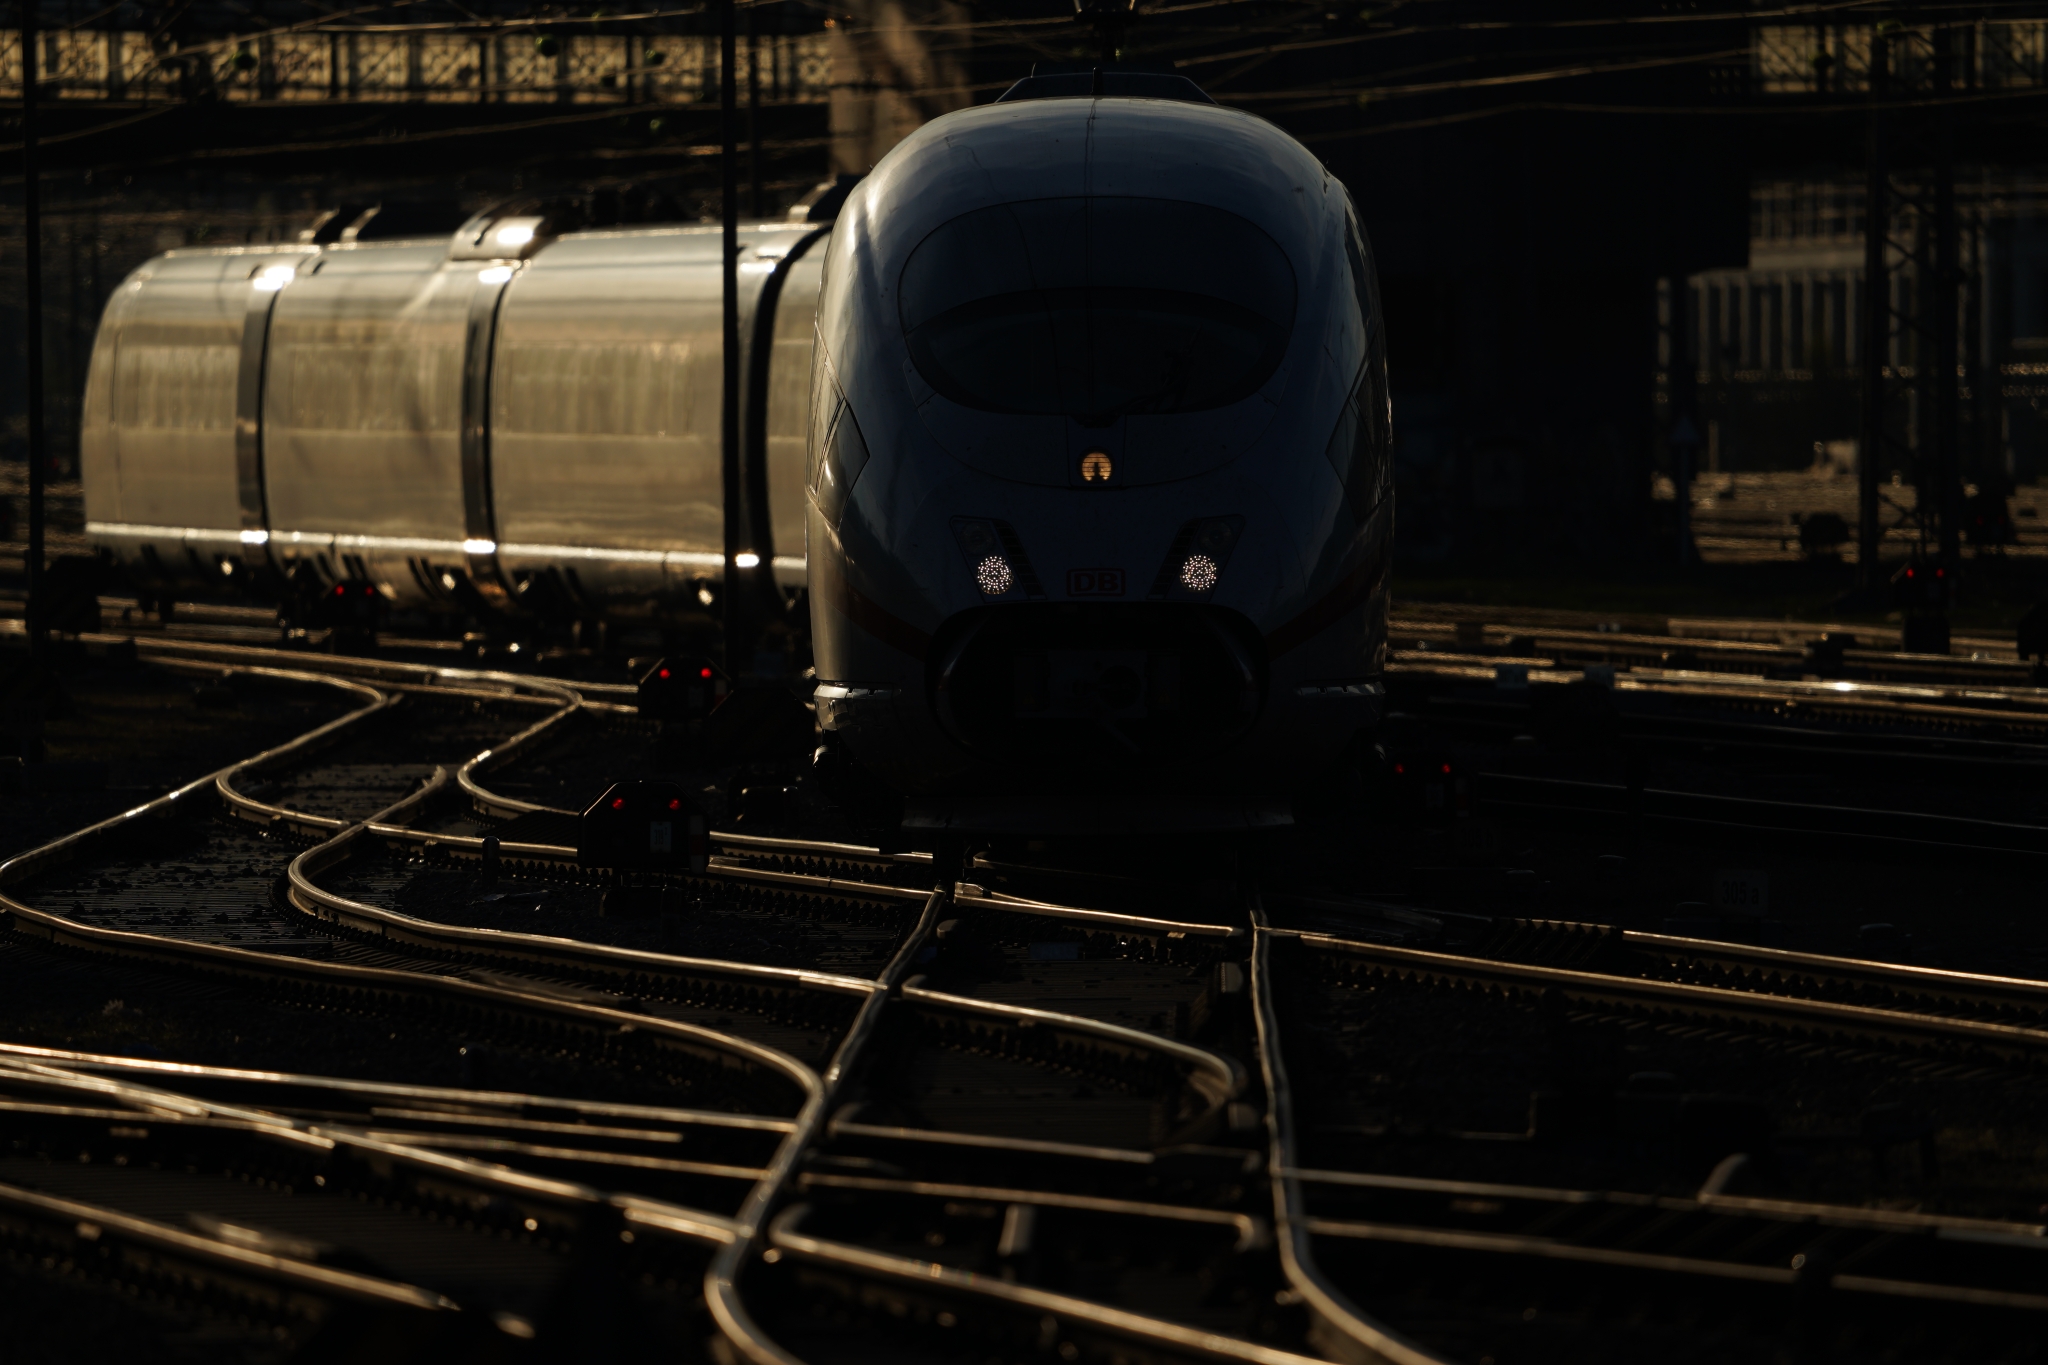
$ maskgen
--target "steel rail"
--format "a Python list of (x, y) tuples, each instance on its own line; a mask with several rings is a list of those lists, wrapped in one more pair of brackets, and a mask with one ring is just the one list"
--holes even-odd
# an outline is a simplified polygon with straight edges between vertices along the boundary
[[(90, 652), (104, 653), (109, 647), (132, 646), (138, 658), (212, 660), (231, 666), (255, 666), (354, 675), (361, 679), (426, 682), (439, 678), (472, 681), (491, 681), (522, 685), (538, 681), (571, 687), (588, 697), (604, 698), (628, 711), (637, 691), (631, 684), (569, 683), (542, 675), (345, 655), (310, 655), (304, 651), (228, 643), (151, 637), (144, 633), (85, 632), (74, 638)], [(0, 621), (0, 634), (6, 633), (7, 622)], [(586, 701), (589, 707), (603, 703)]]
[(729, 1180), (752, 1185), (765, 1174), (765, 1168), (536, 1143), (496, 1136), (470, 1134), (425, 1134), (406, 1131), (371, 1128), (360, 1130), (366, 1137), (410, 1148), (425, 1148), (444, 1153), (486, 1153), (497, 1159), (519, 1157), (591, 1167)]
[[(1531, 919), (1506, 919), (1517, 937), (1507, 947), (1520, 947), (1523, 933), (1564, 938), (1575, 947), (1590, 947), (1596, 957), (1607, 948), (1636, 954), (1674, 973), (1706, 975), (1709, 979), (1695, 984), (1774, 995), (1812, 997), (1829, 988), (1881, 995), (1912, 1004), (1911, 1013), (1929, 1014), (1956, 1008), (1982, 1009), (1998, 1015), (2048, 1019), (2048, 981), (1930, 967), (1619, 928), (1610, 925)], [(1656, 965), (1639, 971), (1632, 962), (1610, 962), (1609, 975), (1654, 974)], [(1355, 902), (1326, 901), (1326, 908), (1362, 911), (1372, 908)], [(1486, 955), (1505, 958), (1514, 954), (1495, 950)]]
[(1802, 981), (1831, 982), (1862, 989), (1879, 989), (1905, 996), (1979, 1006), (2048, 1018), (2048, 982), (1732, 943), (1630, 930), (1615, 935), (1623, 946), (1659, 957), (1672, 964), (1708, 964), (1753, 978), (1776, 979), (1796, 984)]
[(140, 817), (165, 814), (191, 795), (217, 785), (224, 776), (247, 763), (301, 752), (324, 743), (389, 708), (393, 696), (368, 685), (318, 674), (269, 669), (248, 669), (252, 676), (336, 688), (364, 702), (356, 709), (253, 757), (212, 771), (138, 807), (131, 808), (0, 863), (0, 889), (72, 860), (94, 843)]
[[(0, 929), (61, 947), (149, 962), (157, 966), (239, 979), (291, 984), (312, 991), (426, 999), (615, 1035), (635, 1032), (719, 1067), (759, 1068), (783, 1076), (807, 1094), (819, 1085), (817, 1075), (801, 1062), (774, 1049), (681, 1022), (440, 976), (294, 958), (88, 925), (24, 904), (6, 893), (6, 888), (80, 855), (90, 843), (108, 838), (139, 819), (157, 816), (245, 764), (237, 762), (156, 799), (0, 863)], [(390, 696), (364, 684), (272, 671), (266, 675), (339, 687), (364, 698), (366, 705), (259, 755), (258, 759), (300, 751), (386, 708)], [(398, 804), (404, 809), (419, 798), (417, 793)]]
[[(953, 888), (956, 905), (1076, 923), (1104, 931), (1196, 939), (1242, 939), (1244, 927), (1099, 911), (988, 892), (970, 883)], [(930, 892), (909, 886), (759, 868), (714, 855), (707, 871), (727, 880), (802, 890), (814, 894), (871, 900), (924, 900)], [(454, 835), (426, 832), (372, 820), (366, 832), (470, 857), (481, 857), (487, 835)], [(575, 850), (560, 843), (517, 843), (506, 841), (497, 846), (501, 859), (564, 864), (575, 863)], [(713, 835), (713, 841), (723, 841), (723, 835)]]
[(574, 688), (563, 686), (553, 689), (563, 703), (559, 709), (501, 743), (472, 757), (457, 770), (455, 779), (478, 813), (491, 817), (509, 819), (521, 815), (555, 808), (490, 792), (477, 781), (478, 776), (504, 765), (549, 736), (584, 708), (584, 699)]
[[(1730, 1280), (1789, 1289), (1801, 1285), (1806, 1278), (1801, 1269), (1646, 1252), (1642, 1250), (1585, 1246), (1543, 1236), (1477, 1232), (1311, 1217), (1304, 1224), (1311, 1235), (1558, 1261), (1591, 1266), (1682, 1275), (1711, 1280)], [(1827, 1274), (1826, 1284), (1834, 1290), (2048, 1313), (2048, 1296), (1843, 1273)]]
[[(217, 774), (215, 786), (230, 815), (269, 829), (283, 829), (306, 838), (348, 827), (353, 821), (346, 817), (325, 816), (267, 802), (242, 792), (236, 784), (239, 778), (287, 767), (338, 740), (340, 736), (328, 736), (319, 744), (275, 750), (249, 758)], [(559, 705), (559, 696), (527, 697), (515, 692), (481, 694), (405, 684), (384, 684), (393, 695), (387, 710), (395, 708), (406, 695), (425, 693), (444, 695), (489, 695), (491, 700)]]
[[(190, 1084), (261, 1087), (306, 1092), (307, 1096), (331, 1093), (372, 1105), (368, 1118), (377, 1118), (376, 1104), (444, 1106), (404, 1111), (424, 1119), (444, 1117), (451, 1121), (479, 1121), (479, 1107), (513, 1109), (525, 1113), (555, 1113), (616, 1121), (637, 1120), (653, 1123), (786, 1134), (794, 1129), (793, 1119), (480, 1089), (429, 1086), (294, 1073), (227, 1068), (156, 1059), (83, 1052), (0, 1041), (0, 1065), (45, 1065), (68, 1073), (134, 1074)], [(262, 1107), (264, 1113), (289, 1113), (290, 1106), (272, 1102)], [(194, 1104), (209, 1102), (186, 1091), (166, 1091), (184, 1096)]]
[(629, 1220), (708, 1243), (722, 1244), (732, 1236), (732, 1221), (717, 1214), (635, 1194), (607, 1192), (585, 1183), (545, 1176), (410, 1143), (400, 1142), (352, 1126), (305, 1122), (271, 1112), (213, 1102), (162, 1089), (67, 1072), (54, 1066), (25, 1068), (48, 1088), (113, 1099), (152, 1122), (200, 1123), (322, 1153), (343, 1150), (441, 1178), (453, 1178), (511, 1199), (540, 1199), (556, 1205), (614, 1207)]
[(704, 1298), (720, 1330), (745, 1358), (757, 1365), (804, 1365), (759, 1329), (738, 1294), (738, 1280), (771, 1215), (782, 1199), (799, 1160), (822, 1128), (829, 1109), (877, 1027), (886, 1004), (936, 924), (950, 892), (944, 886), (930, 891), (919, 919), (878, 978), (820, 1080), (797, 1117), (796, 1124), (779, 1147), (766, 1175), (755, 1187), (735, 1219), (735, 1238), (715, 1256), (705, 1275)]
[(1732, 1196), (1718, 1191), (1713, 1176), (1691, 1197), (1621, 1191), (1565, 1189), (1368, 1172), (1321, 1169), (1291, 1169), (1284, 1173), (1305, 1184), (1396, 1192), (1583, 1205), (1607, 1204), (1672, 1212), (1707, 1210), (1761, 1215), (1828, 1226), (1906, 1235), (1930, 1233), (1963, 1240), (2013, 1240), (2048, 1251), (2048, 1223), (2026, 1223), (1858, 1206)]
[[(1519, 1189), (1500, 1185), (1488, 1196), (1451, 1201), (1494, 1205), (1495, 1215), (1516, 1207), (1526, 1228), (1507, 1230), (1448, 1227), (1431, 1220), (1309, 1217), (1305, 1226), (1311, 1235), (1729, 1281), (1791, 1289), (1812, 1287), (1814, 1275), (1772, 1243), (1771, 1233), (1792, 1234), (1792, 1245), (1862, 1233), (1862, 1243), (1840, 1254), (1845, 1263), (1900, 1253), (1906, 1262), (1883, 1274), (1828, 1268), (1821, 1282), (1833, 1290), (2035, 1313), (2048, 1312), (2048, 1296), (2037, 1292), (2040, 1258), (2048, 1249), (2040, 1228), (1993, 1224), (1986, 1220), (1888, 1219), (1881, 1212), (1769, 1201), (1697, 1200)], [(2023, 1257), (2009, 1268), (2023, 1288), (1986, 1286), (1983, 1254), (1997, 1248)], [(1394, 1189), (1370, 1176), (1353, 1181), (1325, 1171), (1316, 1182)], [(1559, 1216), (1567, 1206), (1593, 1216), (1577, 1226)], [(1672, 1249), (1660, 1253), (1643, 1244), (1662, 1232)], [(1961, 1251), (1947, 1266), (1926, 1264), (1928, 1256)], [(1448, 1182), (1415, 1182), (1404, 1189), (1417, 1190)], [(1695, 1249), (1718, 1246), (1719, 1256)], [(1706, 1236), (1715, 1227), (1730, 1236)]]
[(714, 856), (709, 859), (708, 870), (746, 881), (799, 888), (820, 894), (865, 896), (872, 899), (923, 900), (929, 893), (928, 889), (787, 872), (749, 866), (723, 857)]
[(534, 990), (516, 990), (421, 972), (326, 962), (84, 925), (60, 915), (34, 909), (0, 893), (0, 930), (56, 947), (148, 963), (154, 967), (235, 980), (289, 985), (326, 997), (432, 1002), (488, 1016), (501, 1015), (608, 1037), (643, 1035), (650, 1041), (724, 1070), (757, 1069), (783, 1077), (802, 1093), (815, 1088), (816, 1076), (801, 1061), (766, 1046), (696, 1025), (619, 1008), (604, 1007), (545, 993), (540, 982)]
[(1267, 1098), (1268, 1162), (1273, 1202), (1275, 1238), (1285, 1277), (1311, 1313), (1310, 1341), (1330, 1357), (1355, 1365), (1455, 1365), (1367, 1314), (1323, 1275), (1313, 1255), (1301, 1183), (1292, 1173), (1297, 1167), (1291, 1083), (1281, 1045), (1271, 966), (1274, 932), (1264, 927), (1264, 912), (1255, 905), (1250, 977), (1257, 1048)]
[(977, 885), (963, 884), (956, 890), (957, 900), (991, 911), (1011, 912), (1041, 918), (1078, 923), (1109, 931), (1119, 930), (1140, 935), (1232, 940), (1245, 938), (1246, 930), (1240, 926), (1178, 921), (1156, 917), (1087, 909), (989, 892)]
[(1357, 961), (1369, 972), (1399, 980), (1507, 991), (1549, 998), (1587, 1008), (1610, 1009), (1650, 1019), (1706, 1019), (1804, 1036), (1882, 1043), (1911, 1050), (1974, 1051), (2008, 1060), (2033, 1062), (2048, 1054), (2048, 1030), (1715, 987), (1523, 964), (1344, 939), (1328, 935), (1271, 929), (1270, 937), (1298, 940), (1304, 948), (1333, 958)]
[[(950, 1016), (986, 1028), (1029, 1031), (1070, 1047), (1099, 1049), (1130, 1059), (1167, 1058), (1184, 1072), (1184, 1081), (1208, 1106), (1182, 1126), (1193, 1130), (1221, 1115), (1246, 1086), (1245, 1068), (1229, 1057), (1117, 1025), (1052, 1012), (982, 1001), (923, 989), (904, 976), (924, 941), (936, 928), (947, 894), (932, 891), (916, 930), (908, 937), (876, 983), (877, 988), (841, 1044), (826, 1077), (828, 1103), (857, 1061), (891, 996), (904, 1005), (942, 1019)], [(796, 1155), (813, 1143), (819, 1133), (854, 1132), (855, 1125), (825, 1122), (822, 1103), (815, 1111), (808, 1107), (782, 1150), (793, 1155), (785, 1164), (782, 1151), (749, 1206), (737, 1219), (742, 1233), (706, 1273), (706, 1298), (722, 1330), (755, 1365), (802, 1365), (756, 1327), (737, 1297), (737, 1276), (769, 1213), (785, 1198)], [(1040, 1143), (1044, 1148), (1097, 1155), (1098, 1149)], [(1021, 1144), (1010, 1140), (999, 1147), (1016, 1148)], [(1151, 1153), (1131, 1153), (1149, 1161)]]
[(196, 1279), (228, 1276), (280, 1283), (298, 1291), (363, 1303), (433, 1312), (455, 1311), (459, 1306), (438, 1293), (416, 1286), (230, 1243), (98, 1205), (50, 1195), (8, 1184), (0, 1184), (0, 1210), (16, 1219), (40, 1223), (75, 1245), (132, 1247), (142, 1261), (164, 1260), (183, 1265)]
[(1241, 1253), (1265, 1246), (1271, 1233), (1265, 1219), (1229, 1210), (1004, 1187), (807, 1172), (798, 1181), (805, 1190), (831, 1190), (1060, 1209), (1115, 1216), (1231, 1227), (1238, 1237), (1234, 1250)]
[[(1947, 735), (1903, 734), (1813, 727), (1791, 721), (1765, 722), (1693, 715), (1634, 715), (1621, 718), (1631, 740), (1670, 748), (1691, 747), (1806, 756), (1816, 759), (1881, 761), (1893, 765), (1908, 762), (1920, 766), (1973, 767), (2022, 772), (2048, 770), (2048, 744), (2007, 739), (1969, 738)], [(1655, 729), (1638, 723), (1654, 721)]]
[(721, 959), (697, 958), (512, 931), (454, 925), (419, 918), (344, 897), (321, 888), (313, 878), (353, 855), (354, 845), (374, 830), (397, 826), (401, 818), (433, 797), (445, 784), (448, 770), (440, 768), (426, 786), (385, 810), (340, 831), (325, 842), (299, 853), (287, 868), (287, 899), (295, 908), (317, 920), (374, 938), (380, 943), (422, 949), (467, 960), (489, 960), (527, 968), (570, 969), (606, 978), (653, 983), (664, 980), (800, 995), (820, 993), (864, 1000), (874, 984), (863, 978), (807, 969), (766, 966)]
[[(1666, 647), (1697, 645), (1759, 645), (1797, 651), (1826, 634), (1849, 634), (1875, 641), (1870, 623), (1816, 623), (1709, 617), (1631, 617), (1631, 613), (1600, 613), (1563, 610), (1526, 615), (1480, 615), (1498, 609), (1418, 602), (1413, 613), (1390, 615), (1389, 635), (1422, 634), (1455, 635), (1460, 626), (1478, 622), (1484, 631), (1509, 637), (1528, 636), (1576, 639), (1663, 642)], [(1934, 662), (2002, 664), (2021, 662), (2009, 636), (1996, 637), (1952, 635), (1951, 647), (1991, 656), (1981, 659), (1943, 655), (1912, 654), (1869, 647), (1852, 649), (1856, 653)]]
[[(1764, 634), (1795, 637), (1804, 643), (1828, 633), (1853, 633), (1870, 630), (1870, 626), (1851, 623), (1810, 623), (1787, 621), (1764, 621), (1746, 618), (1676, 617), (1665, 618), (1664, 624), (1672, 639), (1704, 638), (1726, 640)], [(1994, 654), (2015, 649), (2011, 636), (1951, 635), (1951, 648)], [(1902, 650), (1895, 652), (1909, 658), (1948, 658), (1953, 656), (1907, 654)]]
[[(1620, 668), (1657, 667), (1679, 654), (1693, 661), (1692, 672), (1757, 676), (1772, 666), (1809, 666), (1808, 639), (1795, 644), (1692, 635), (1682, 636), (1493, 624), (1484, 642), (1548, 658), (1563, 667), (1603, 661)], [(1878, 679), (1911, 683), (1947, 679), (2020, 687), (2036, 686), (2030, 662), (2009, 653), (2003, 658), (1916, 654), (1852, 646), (1840, 652), (1840, 667), (1899, 676)], [(1396, 619), (1389, 624), (1389, 640), (1448, 639), (1451, 654), (1471, 658), (1482, 657), (1465, 651), (1469, 641), (1458, 637), (1456, 622), (1428, 623)], [(1438, 653), (1437, 648), (1400, 648), (1404, 657)]]
[(929, 866), (933, 861), (930, 852), (904, 851), (885, 853), (876, 847), (833, 842), (757, 835), (731, 831), (713, 831), (710, 836), (713, 843), (729, 848), (785, 856), (839, 857), (844, 859)]
[[(1969, 687), (1944, 689), (1925, 684), (1872, 684), (1844, 681), (1770, 681), (1738, 675), (1643, 669), (1614, 675), (1614, 692), (1796, 706), (1809, 713), (1838, 710), (1846, 714), (1974, 725), (1998, 724), (2035, 730), (2048, 726), (2048, 689)], [(1465, 662), (1444, 655), (1441, 663), (1394, 657), (1386, 664), (1389, 675), (1432, 676), (1448, 680), (1498, 684), (1498, 668), (1509, 663), (1530, 666), (1526, 681), (1529, 686), (1558, 686), (1584, 682), (1583, 669), (1537, 667), (1550, 661), (1482, 659)], [(1974, 699), (1983, 705), (1963, 704)]]
[[(1480, 643), (1517, 647), (1525, 642), (1539, 647), (1546, 641), (1569, 646), (1594, 646), (1617, 652), (1668, 653), (1677, 649), (1755, 658), (1774, 657), (1796, 661), (1803, 658), (1803, 649), (1780, 643), (1744, 640), (1723, 640), (1707, 636), (1679, 637), (1638, 632), (1589, 630), (1539, 625), (1485, 622)], [(1468, 635), (1460, 638), (1458, 622), (1389, 616), (1388, 640), (1448, 637), (1452, 644), (1463, 646), (1473, 643)]]
[(1150, 1151), (1035, 1139), (867, 1124), (835, 1115), (827, 1127), (826, 1136), (835, 1139), (868, 1139), (889, 1142), (979, 1150), (1016, 1156), (1053, 1157), (1114, 1164), (1120, 1167), (1144, 1167), (1156, 1164), (1156, 1155)]
[(953, 1016), (973, 1025), (1031, 1032), (1052, 1038), (1055, 1044), (1097, 1049), (1127, 1060), (1169, 1059), (1183, 1074), (1184, 1082), (1207, 1103), (1207, 1108), (1183, 1125), (1193, 1129), (1222, 1115), (1227, 1106), (1242, 1095), (1247, 1081), (1246, 1069), (1236, 1059), (1197, 1046), (1104, 1021), (1027, 1007), (981, 1000), (922, 988), (916, 984), (922, 977), (912, 977), (899, 990), (903, 1001), (934, 1017)]
[(1881, 843), (1927, 850), (1956, 850), (2031, 857), (2048, 855), (2048, 827), (1916, 811), (1841, 806), (1651, 788), (1633, 794), (1626, 785), (1480, 771), (1475, 799), (1484, 806), (1553, 812), (1611, 814), (1669, 826), (1696, 826)]
[(793, 1259), (958, 1300), (974, 1301), (984, 1309), (1001, 1308), (1039, 1320), (1050, 1317), (1054, 1334), (1079, 1329), (1174, 1352), (1196, 1360), (1264, 1365), (1310, 1365), (1316, 1359), (1082, 1299), (1020, 1285), (931, 1262), (913, 1260), (849, 1244), (807, 1236), (800, 1229), (809, 1207), (798, 1203), (779, 1215), (770, 1234), (778, 1259)]
[(2038, 723), (2048, 708), (2048, 688), (2036, 686), (1994, 686), (1965, 684), (1869, 682), (1850, 680), (1768, 680), (1737, 675), (1721, 675), (1681, 669), (1640, 669), (1617, 675), (1617, 685), (1627, 678), (1641, 688), (1645, 684), (1661, 684), (1657, 690), (1676, 691), (1698, 687), (1726, 694), (1766, 697), (1773, 700), (1812, 700), (1838, 703), (1848, 700), (1942, 709), (1963, 714), (1978, 714), (1968, 703), (1984, 702), (2036, 708), (2021, 713)]

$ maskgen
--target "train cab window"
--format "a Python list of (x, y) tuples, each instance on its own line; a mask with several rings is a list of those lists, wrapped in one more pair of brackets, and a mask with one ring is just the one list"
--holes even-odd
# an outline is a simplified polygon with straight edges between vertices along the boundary
[(821, 422), (810, 471), (810, 494), (828, 524), (836, 530), (840, 524), (848, 495), (868, 460), (868, 451), (849, 406), (837, 393), (836, 386), (830, 390), (833, 400), (827, 420)]
[(1283, 356), (1296, 311), (1296, 280), (1286, 254), (1268, 234), (1239, 216), (1212, 207), (1176, 201), (1111, 197), (1076, 197), (1004, 204), (963, 215), (934, 230), (913, 252), (901, 277), (902, 320), (916, 367), (936, 391), (958, 403), (987, 411), (1096, 418), (1200, 411), (1230, 405), (1252, 394), (1271, 376)]

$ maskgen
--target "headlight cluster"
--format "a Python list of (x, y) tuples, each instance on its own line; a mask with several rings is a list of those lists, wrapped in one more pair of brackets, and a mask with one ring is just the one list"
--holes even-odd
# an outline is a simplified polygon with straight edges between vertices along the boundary
[(991, 554), (980, 560), (974, 571), (977, 585), (983, 594), (990, 597), (998, 597), (1012, 590), (1015, 584), (1015, 575), (1009, 562), (1003, 555)]

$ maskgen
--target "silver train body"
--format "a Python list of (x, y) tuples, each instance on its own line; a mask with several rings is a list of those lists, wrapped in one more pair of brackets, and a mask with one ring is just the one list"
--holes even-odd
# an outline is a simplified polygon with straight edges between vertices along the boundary
[(1384, 660), (1391, 507), (1384, 347), (1370, 252), (1347, 191), (1302, 147), (1265, 120), (1191, 99), (1101, 98), (1083, 77), (1076, 97), (1016, 98), (935, 119), (894, 149), (852, 192), (830, 239), (817, 315), (807, 536), (818, 717), (855, 758), (909, 796), (905, 827), (935, 832), (1243, 829), (1288, 822), (1289, 796), (1376, 719)]
[[(508, 608), (542, 595), (560, 610), (596, 615), (706, 596), (723, 576), (720, 230), (693, 226), (549, 235), (546, 219), (484, 217), (447, 239), (173, 251), (147, 262), (114, 291), (97, 336), (84, 403), (81, 458), (89, 537), (143, 587), (164, 592), (225, 579), (368, 580), (393, 605), (449, 610)], [(767, 223), (742, 231), (742, 334), (766, 345), (764, 430), (757, 434), (767, 495), (757, 549), (789, 590), (803, 585), (803, 484), (814, 310), (821, 253), (798, 254), (822, 229), (809, 223)]]

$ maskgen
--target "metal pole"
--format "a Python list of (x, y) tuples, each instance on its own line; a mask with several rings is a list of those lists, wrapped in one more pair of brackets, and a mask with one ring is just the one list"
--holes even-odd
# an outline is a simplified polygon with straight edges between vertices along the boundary
[(748, 72), (748, 104), (747, 125), (750, 144), (750, 216), (758, 221), (763, 216), (763, 202), (760, 115), (759, 43), (757, 29), (758, 5), (749, 5), (747, 24)]
[(1690, 490), (1694, 474), (1696, 443), (1680, 441), (1673, 444), (1673, 474), (1676, 504), (1677, 532), (1677, 562), (1682, 569), (1693, 562), (1693, 536), (1691, 516)]
[[(1954, 148), (1951, 114), (1945, 105), (1934, 114), (1939, 121), (1935, 167), (1933, 321), (1934, 358), (1933, 412), (1935, 473), (1938, 480), (1935, 510), (1940, 519), (1939, 547), (1943, 561), (1953, 569), (1960, 559), (1961, 509), (1959, 355), (1958, 323), (1960, 274), (1954, 176)], [(1946, 96), (1952, 88), (1953, 29), (1942, 25), (1934, 33), (1935, 87), (1938, 96)]]
[(723, 362), (721, 418), (721, 459), (725, 559), (723, 585), (724, 653), (727, 672), (737, 676), (745, 659), (744, 636), (748, 597), (738, 559), (746, 551), (740, 421), (741, 368), (738, 281), (738, 201), (736, 0), (723, 0), (721, 7), (721, 131)]
[(1879, 466), (1882, 460), (1885, 413), (1885, 369), (1890, 331), (1890, 307), (1886, 241), (1890, 209), (1883, 104), (1887, 82), (1888, 40), (1883, 35), (1873, 34), (1870, 62), (1871, 108), (1868, 133), (1865, 251), (1861, 355), (1863, 412), (1858, 464), (1859, 494), (1858, 558), (1860, 586), (1866, 594), (1878, 594), (1884, 584), (1880, 563)]
[(1669, 277), (1667, 322), (1669, 345), (1667, 380), (1673, 481), (1677, 496), (1678, 562), (1681, 568), (1690, 563), (1692, 538), (1689, 491), (1693, 454), (1701, 440), (1697, 408), (1697, 367), (1693, 344), (1696, 321), (1691, 314), (1689, 278), (1681, 264), (1674, 266)]
[(26, 557), (27, 600), (24, 617), (33, 656), (40, 659), (46, 650), (42, 593), (45, 545), (45, 485), (47, 460), (44, 437), (44, 355), (39, 183), (37, 162), (38, 64), (38, 0), (22, 0), (21, 16), (25, 303), (24, 307), (28, 481), (28, 541)]

